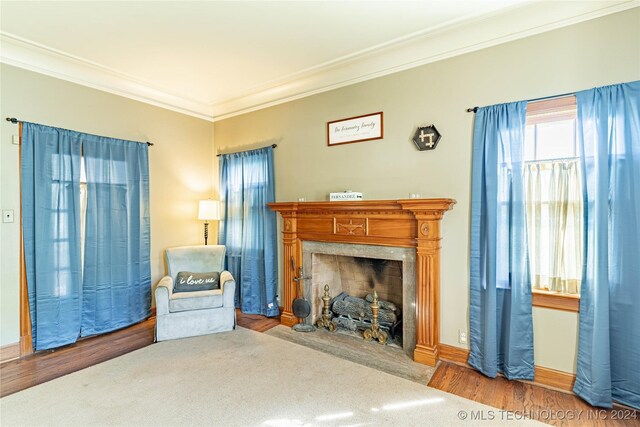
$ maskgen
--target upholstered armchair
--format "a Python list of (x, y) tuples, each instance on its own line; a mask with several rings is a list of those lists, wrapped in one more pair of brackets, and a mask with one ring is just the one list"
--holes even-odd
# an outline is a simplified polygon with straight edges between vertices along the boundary
[[(155, 333), (157, 341), (201, 335), (235, 329), (236, 322), (234, 300), (235, 288), (236, 284), (232, 275), (227, 271), (223, 271), (224, 265), (225, 246), (219, 245), (187, 246), (166, 249), (166, 256), (168, 275), (161, 279), (155, 290), (156, 308), (156, 328)], [(203, 273), (220, 272), (220, 289), (204, 290), (188, 292), (174, 292), (174, 282), (179, 272)]]

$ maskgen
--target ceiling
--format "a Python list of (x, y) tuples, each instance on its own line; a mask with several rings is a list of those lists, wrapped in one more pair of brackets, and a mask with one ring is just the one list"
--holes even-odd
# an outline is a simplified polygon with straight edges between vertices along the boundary
[(638, 6), (638, 1), (550, 1), (506, 0), (439, 1), (245, 1), (2, 1), (0, 5), (1, 61), (7, 63), (210, 120), (216, 120), (354, 83), (522, 37)]

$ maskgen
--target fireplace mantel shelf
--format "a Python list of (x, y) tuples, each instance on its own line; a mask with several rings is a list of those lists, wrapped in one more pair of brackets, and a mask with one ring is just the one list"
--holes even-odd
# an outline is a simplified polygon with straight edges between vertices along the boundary
[(300, 202), (284, 202), (270, 203), (269, 206), (274, 210), (279, 212), (284, 211), (292, 211), (308, 213), (315, 212), (369, 212), (386, 213), (390, 214), (416, 210), (422, 211), (426, 210), (443, 213), (451, 208), (457, 202), (452, 199), (440, 198), (435, 199), (409, 199), (387, 200), (349, 201), (338, 201), (334, 202), (322, 201)]
[(438, 359), (439, 332), (440, 222), (445, 212), (451, 209), (456, 202), (452, 199), (440, 198), (435, 199), (416, 199), (322, 202), (281, 202), (268, 204), (271, 209), (280, 213), (283, 219), (282, 229), (284, 250), (283, 263), (283, 274), (284, 278), (281, 323), (290, 326), (298, 322), (292, 313), (292, 303), (296, 295), (295, 271), (291, 269), (291, 258), (298, 267), (302, 261), (302, 241), (314, 241), (416, 248), (416, 348), (414, 352), (414, 361), (435, 366)]

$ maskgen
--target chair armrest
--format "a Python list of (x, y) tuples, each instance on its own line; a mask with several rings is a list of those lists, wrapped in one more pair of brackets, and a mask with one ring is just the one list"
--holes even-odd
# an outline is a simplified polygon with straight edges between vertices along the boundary
[(169, 276), (164, 276), (160, 281), (157, 286), (155, 290), (156, 316), (160, 315), (164, 315), (169, 313), (169, 300), (173, 292), (173, 279)]
[(233, 277), (229, 271), (222, 271), (220, 278), (221, 288), (223, 291), (223, 307), (235, 307), (235, 289), (236, 285), (235, 281)]

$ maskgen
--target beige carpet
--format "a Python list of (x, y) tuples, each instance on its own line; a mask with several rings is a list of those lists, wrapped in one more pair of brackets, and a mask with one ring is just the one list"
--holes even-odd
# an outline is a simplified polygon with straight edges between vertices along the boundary
[[(491, 425), (500, 424), (501, 416), (498, 410), (311, 349), (259, 333), (240, 328), (234, 331), (200, 337), (158, 343), (106, 362), (0, 399), (0, 423), (4, 426), (113, 426), (173, 425), (254, 426), (363, 426)], [(488, 421), (477, 420), (491, 415), (495, 419)]]
[(381, 345), (375, 341), (367, 342), (360, 337), (345, 333), (337, 332), (332, 333), (324, 329), (319, 329), (311, 333), (294, 332), (290, 327), (280, 325), (265, 331), (266, 334), (317, 350), (406, 379), (425, 385), (429, 382), (436, 368), (417, 363), (399, 347), (388, 345)]

